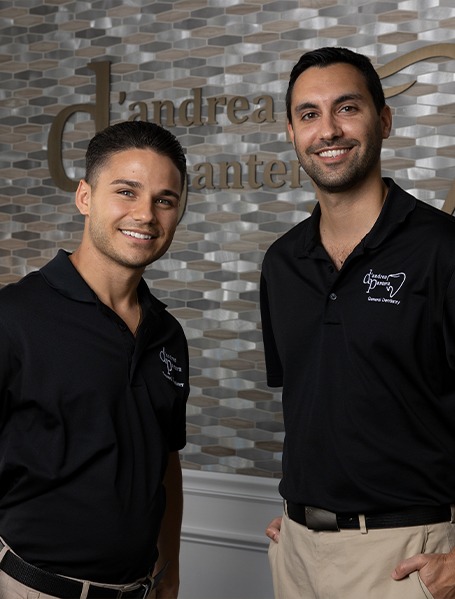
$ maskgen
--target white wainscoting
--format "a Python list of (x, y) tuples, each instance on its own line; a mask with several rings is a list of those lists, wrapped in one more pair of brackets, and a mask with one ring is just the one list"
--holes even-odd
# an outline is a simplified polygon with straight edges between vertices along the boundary
[(269, 521), (282, 513), (282, 502), (277, 489), (279, 480), (259, 477), (200, 471), (183, 470), (184, 503), (181, 554), (181, 584), (180, 599), (273, 599), (272, 583), (267, 558), (268, 540), (264, 532)]

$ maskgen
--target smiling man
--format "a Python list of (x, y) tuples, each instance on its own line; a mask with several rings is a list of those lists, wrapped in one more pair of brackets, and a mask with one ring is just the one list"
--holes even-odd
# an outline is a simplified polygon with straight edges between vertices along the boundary
[[(142, 277), (145, 267), (160, 258), (171, 245), (178, 221), (180, 199), (186, 176), (186, 160), (180, 144), (172, 134), (157, 125), (143, 122), (124, 122), (98, 133), (90, 142), (86, 156), (86, 174), (76, 191), (76, 204), (85, 221), (81, 245), (71, 254), (61, 250), (49, 264), (0, 291), (0, 595), (2, 599), (97, 598), (118, 599), (177, 598), (179, 582), (179, 545), (182, 508), (182, 484), (178, 450), (185, 445), (185, 408), (189, 390), (187, 343), (180, 325), (151, 293)], [(172, 377), (167, 363), (173, 363)]]
[(391, 134), (392, 118), (378, 76), (367, 57), (343, 48), (324, 48), (304, 54), (292, 70), (286, 100), (289, 133), (301, 165), (312, 181), (318, 202), (312, 215), (273, 244), (264, 258), (261, 283), (261, 308), (268, 384), (282, 388), (285, 437), (280, 492), (284, 499), (284, 514), (270, 523), (267, 533), (271, 540), (269, 554), (277, 599), (449, 599), (455, 597), (455, 468), (455, 219), (407, 194), (390, 179), (381, 178), (381, 142)]

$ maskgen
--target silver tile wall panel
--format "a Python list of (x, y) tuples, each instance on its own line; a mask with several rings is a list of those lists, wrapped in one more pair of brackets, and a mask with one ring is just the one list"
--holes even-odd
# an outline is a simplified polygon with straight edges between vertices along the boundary
[[(73, 193), (60, 190), (50, 176), (47, 160), (48, 134), (56, 115), (65, 107), (95, 102), (95, 73), (86, 66), (91, 62), (111, 61), (110, 122), (125, 120), (142, 109), (147, 119), (154, 120), (154, 102), (171, 100), (176, 109), (197, 90), (202, 90), (202, 119), (208, 118), (208, 99), (216, 96), (245, 97), (250, 105), (245, 123), (232, 123), (224, 106), (218, 106), (214, 124), (185, 125), (177, 119), (168, 125), (187, 149), (190, 177), (187, 205), (169, 254), (146, 271), (146, 279), (155, 294), (167, 304), (185, 328), (190, 344), (192, 390), (188, 408), (188, 444), (183, 453), (183, 467), (279, 478), (283, 435), (280, 394), (266, 386), (258, 306), (259, 270), (265, 249), (279, 236), (310, 213), (315, 203), (311, 186), (302, 174), (300, 189), (292, 185), (291, 165), (295, 158), (286, 135), (284, 98), (289, 71), (302, 52), (324, 45), (343, 45), (367, 54), (378, 68), (427, 47), (429, 56), (416, 62), (410, 61), (384, 80), (384, 89), (416, 81), (406, 92), (388, 98), (394, 114), (394, 130), (383, 151), (384, 172), (419, 198), (442, 209), (454, 209), (453, 173), (455, 164), (454, 43), (455, 7), (452, 0), (371, 1), (367, 0), (291, 0), (271, 2), (222, 0), (134, 1), (101, 0), (86, 3), (78, 0), (0, 0), (0, 285), (8, 284), (48, 261), (61, 247), (72, 251), (80, 240), (83, 223), (74, 206)], [(84, 149), (95, 130), (90, 114), (78, 111), (67, 121), (62, 143), (66, 174), (73, 179), (82, 178)], [(264, 184), (264, 168), (274, 160), (282, 161), (288, 168), (281, 187)], [(259, 96), (273, 98), (273, 121), (254, 122), (251, 116)], [(195, 179), (200, 163), (212, 165), (216, 189), (196, 188)], [(218, 189), (221, 162), (238, 162), (242, 171), (237, 182), (232, 172), (227, 179), (228, 189)], [(431, 51), (439, 43), (452, 47), (448, 56), (434, 56)], [(254, 173), (248, 176), (248, 160)]]

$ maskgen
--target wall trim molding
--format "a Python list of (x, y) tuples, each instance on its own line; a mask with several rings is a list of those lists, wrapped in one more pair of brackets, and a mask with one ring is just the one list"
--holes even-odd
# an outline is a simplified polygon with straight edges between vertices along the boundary
[(193, 495), (200, 495), (215, 496), (220, 495), (225, 496), (240, 497), (247, 501), (275, 501), (279, 500), (277, 488), (280, 480), (262, 477), (193, 470), (182, 469), (183, 481), (183, 486), (186, 493)]
[(251, 476), (201, 471), (183, 470), (184, 508), (184, 518), (181, 538), (183, 542), (240, 549), (256, 552), (266, 552), (269, 542), (264, 532), (266, 524), (273, 515), (280, 515), (282, 508), (282, 502), (278, 492), (278, 480)]
[(212, 530), (199, 530), (186, 527), (182, 531), (181, 540), (185, 542), (229, 548), (260, 552), (267, 552), (268, 544), (257, 537), (246, 535), (242, 537), (236, 536), (225, 531), (220, 531), (218, 535)]

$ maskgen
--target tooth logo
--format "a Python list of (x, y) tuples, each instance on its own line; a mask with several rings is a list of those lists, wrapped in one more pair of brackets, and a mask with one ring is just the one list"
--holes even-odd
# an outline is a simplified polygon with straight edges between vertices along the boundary
[(363, 282), (367, 287), (368, 300), (395, 304), (400, 304), (400, 300), (394, 299), (405, 283), (406, 277), (405, 273), (401, 272), (388, 274), (377, 274), (371, 270), (363, 277)]
[(177, 360), (174, 356), (167, 352), (166, 348), (163, 347), (159, 355), (161, 361), (165, 366), (165, 370), (162, 371), (163, 375), (177, 387), (183, 387), (184, 383), (177, 380), (175, 377), (182, 373), (182, 368), (178, 365)]
[(386, 288), (389, 293), (391, 298), (395, 296), (404, 284), (406, 277), (405, 273), (399, 273), (395, 274), (389, 274), (389, 283)]

